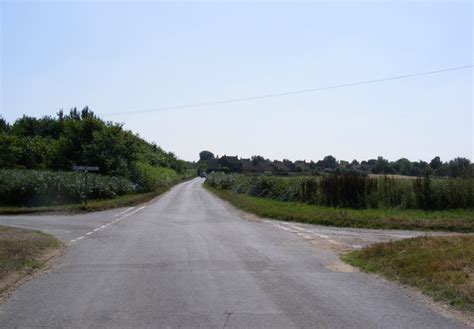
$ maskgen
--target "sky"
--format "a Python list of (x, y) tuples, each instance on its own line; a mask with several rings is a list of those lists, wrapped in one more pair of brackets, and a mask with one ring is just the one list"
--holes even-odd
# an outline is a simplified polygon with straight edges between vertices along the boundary
[(47, 2), (1, 1), (1, 17), (0, 115), (12, 122), (23, 115), (37, 116), (54, 115), (60, 109), (88, 106), (103, 119), (123, 123), (125, 127), (185, 160), (197, 160), (200, 150), (211, 150), (215, 155), (263, 156), (271, 159), (318, 160), (329, 154), (344, 160), (376, 158), (382, 156), (392, 161), (404, 157), (414, 161), (439, 156), (445, 161), (460, 156), (473, 159), (473, 68), (411, 78), (252, 101), (182, 109), (162, 109), (172, 106), (301, 90), (469, 65), (473, 63), (473, 1), (426, 2), (389, 1), (349, 2), (172, 2)]

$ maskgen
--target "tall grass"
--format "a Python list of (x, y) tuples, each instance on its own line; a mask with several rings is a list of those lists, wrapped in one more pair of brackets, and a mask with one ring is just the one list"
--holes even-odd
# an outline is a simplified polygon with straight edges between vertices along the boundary
[(400, 179), (388, 176), (378, 177), (371, 177), (355, 173), (346, 173), (329, 175), (321, 177), (279, 177), (263, 175), (257, 176), (234, 174), (215, 173), (208, 176), (207, 183), (214, 188), (231, 190), (238, 193), (284, 201), (294, 201), (333, 207), (350, 208), (388, 208), (438, 210), (474, 207), (474, 180), (458, 178), (454, 179), (434, 179), (426, 177), (414, 180)]

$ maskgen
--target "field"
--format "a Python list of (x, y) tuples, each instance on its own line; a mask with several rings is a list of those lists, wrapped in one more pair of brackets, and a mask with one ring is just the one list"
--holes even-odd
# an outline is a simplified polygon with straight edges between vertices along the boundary
[[(136, 171), (134, 181), (121, 177), (114, 177), (95, 174), (87, 174), (87, 184), (86, 186), (84, 173), (10, 169), (0, 169), (0, 213), (25, 213), (50, 211), (55, 212), (87, 211), (104, 209), (112, 207), (125, 206), (147, 201), (165, 191), (170, 187), (184, 179), (189, 179), (189, 174), (178, 175), (173, 169), (163, 168), (142, 164)], [(83, 202), (87, 199), (87, 203)]]
[(343, 260), (366, 271), (378, 273), (386, 277), (418, 288), (435, 299), (445, 301), (459, 309), (474, 311), (474, 236), (452, 236), (450, 237), (421, 237), (386, 243), (375, 244), (358, 251), (353, 251), (342, 256)]

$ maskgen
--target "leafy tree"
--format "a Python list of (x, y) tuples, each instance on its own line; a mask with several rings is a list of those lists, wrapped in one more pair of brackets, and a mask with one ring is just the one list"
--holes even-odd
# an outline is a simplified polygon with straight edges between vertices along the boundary
[[(66, 115), (61, 109), (55, 118), (46, 116), (38, 119), (33, 117), (24, 116), (15, 121), (7, 132), (0, 134), (0, 167), (65, 170), (70, 170), (73, 164), (99, 165), (101, 174), (132, 177), (137, 166), (133, 166), (135, 162), (140, 161), (145, 164), (138, 168), (149, 168), (146, 166), (163, 167), (173, 169), (179, 172), (184, 171), (186, 164), (170, 152), (166, 152), (155, 144), (147, 142), (131, 132), (123, 129), (122, 125), (104, 121), (97, 117), (87, 106), (80, 111), (73, 107)], [(3, 126), (9, 126), (6, 122)]]
[(472, 169), (470, 160), (466, 158), (458, 157), (453, 160), (449, 161), (448, 166), (448, 172), (451, 177), (458, 177), (467, 178), (472, 177)]
[(431, 160), (429, 166), (434, 170), (435, 170), (439, 169), (442, 165), (443, 164), (439, 156), (437, 156)]
[(264, 157), (257, 155), (255, 155), (251, 157), (252, 164), (255, 165), (256, 165), (262, 162), (266, 161)]
[(10, 130), (10, 126), (2, 116), (0, 114), (0, 134), (2, 133), (6, 133)]
[(326, 163), (330, 166), (332, 165), (336, 165), (337, 161), (336, 158), (331, 155), (327, 155), (329, 156), (325, 156), (323, 160)]
[(391, 174), (394, 172), (388, 160), (384, 159), (383, 157), (379, 156), (375, 162), (372, 171), (374, 172), (372, 173), (381, 174)]
[(215, 157), (213, 153), (209, 151), (205, 150), (204, 150), (199, 153), (199, 161), (207, 161), (213, 159), (215, 159)]

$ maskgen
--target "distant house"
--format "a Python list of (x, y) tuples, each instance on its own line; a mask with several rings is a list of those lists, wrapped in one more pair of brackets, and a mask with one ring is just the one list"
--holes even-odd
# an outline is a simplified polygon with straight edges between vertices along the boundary
[(315, 167), (313, 162), (299, 161), (292, 162), (292, 161), (285, 159), (281, 161), (276, 160), (272, 162), (259, 156), (254, 157), (250, 159), (246, 158), (239, 159), (238, 156), (230, 156), (224, 155), (223, 157), (208, 160), (208, 172), (226, 172), (249, 173), (263, 173), (270, 172), (276, 174), (286, 174), (292, 172), (308, 173), (312, 170), (311, 166)]
[(295, 169), (297, 172), (309, 172), (310, 170), (310, 164), (305, 161), (294, 161)]
[(241, 159), (242, 167), (242, 172), (253, 173), (251, 172), (256, 172), (256, 169), (253, 163), (252, 164), (252, 160), (247, 158), (248, 159)]
[(224, 155), (218, 160), (220, 165), (221, 165), (222, 170), (227, 169), (232, 172), (242, 172), (242, 164), (241, 160), (238, 159), (238, 156), (228, 156)]
[(208, 160), (207, 162), (208, 168), (208, 172), (217, 172), (221, 171), (226, 172), (242, 172), (242, 164), (241, 160), (239, 160), (237, 156), (228, 156), (224, 155), (223, 157)]
[(217, 172), (222, 170), (221, 166), (219, 162), (219, 159), (211, 159), (207, 161), (207, 165), (208, 167), (207, 171), (210, 172)]

